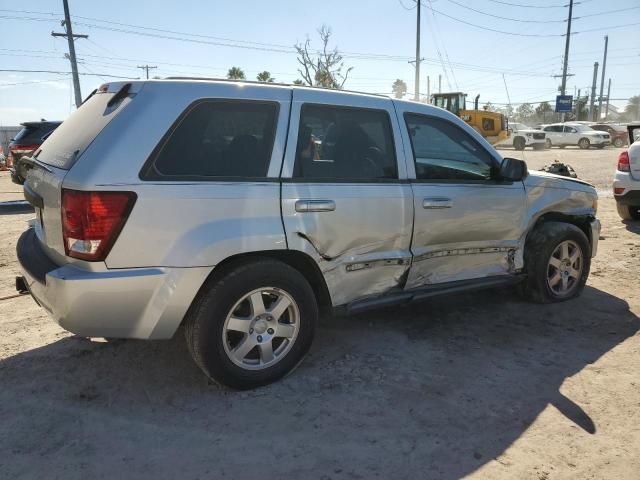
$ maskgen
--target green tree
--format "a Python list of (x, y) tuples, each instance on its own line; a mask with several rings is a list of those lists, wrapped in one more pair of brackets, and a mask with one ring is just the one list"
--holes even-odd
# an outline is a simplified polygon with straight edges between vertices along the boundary
[(526, 123), (531, 119), (535, 112), (530, 103), (524, 103), (517, 107), (516, 112), (516, 117), (519, 122)]
[(640, 120), (640, 95), (636, 95), (638, 96), (633, 96), (629, 98), (628, 103), (625, 108), (625, 113), (628, 114), (632, 121)]
[(392, 91), (395, 97), (396, 98), (400, 99), (405, 95), (407, 91), (407, 87), (406, 83), (402, 80), (400, 79), (396, 79), (392, 86)]
[(546, 122), (546, 118), (548, 114), (553, 112), (553, 110), (551, 106), (548, 102), (544, 101), (546, 102), (542, 102), (535, 108), (535, 112), (537, 119), (537, 121), (544, 123)]
[(234, 66), (229, 69), (227, 74), (227, 78), (229, 79), (238, 80), (242, 80), (246, 79), (244, 71), (240, 68)]
[(263, 82), (271, 83), (275, 81), (275, 80), (268, 71), (264, 71), (259, 73), (256, 77), (258, 81)]
[(297, 79), (293, 81), (293, 85), (303, 85), (305, 84), (303, 80), (299, 79)]
[(336, 89), (342, 89), (353, 67), (346, 68), (343, 61), (343, 57), (339, 52), (336, 46), (331, 50), (328, 45), (332, 32), (328, 26), (324, 25), (318, 31), (322, 45), (321, 49), (317, 51), (311, 47), (311, 42), (308, 37), (304, 44), (296, 44), (297, 60), (301, 67), (298, 71), (307, 85), (312, 86), (317, 86)]

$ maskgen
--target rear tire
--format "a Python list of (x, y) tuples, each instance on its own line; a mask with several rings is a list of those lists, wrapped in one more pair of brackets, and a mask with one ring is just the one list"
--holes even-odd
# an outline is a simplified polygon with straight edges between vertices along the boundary
[(624, 142), (621, 138), (617, 138), (613, 141), (613, 145), (618, 148), (619, 148), (623, 147), (625, 143)]
[(635, 220), (640, 220), (640, 206), (635, 206), (625, 205), (618, 203), (616, 203), (618, 213), (622, 220), (630, 221)]
[(204, 287), (187, 314), (185, 325), (185, 335), (190, 352), (195, 362), (210, 379), (234, 389), (251, 389), (271, 383), (290, 373), (302, 360), (311, 346), (318, 317), (318, 305), (313, 291), (307, 280), (299, 271), (284, 263), (273, 259), (263, 258), (248, 263), (244, 262), (228, 268), (223, 276)]
[(589, 149), (590, 147), (590, 143), (589, 139), (585, 138), (583, 138), (579, 140), (578, 145), (580, 149)]
[(550, 139), (546, 139), (545, 144), (545, 148), (550, 149), (551, 149), (552, 145), (552, 143)]
[(525, 248), (524, 256), (527, 279), (523, 284), (522, 291), (529, 300), (539, 303), (552, 303), (569, 300), (580, 295), (583, 290), (589, 274), (591, 255), (591, 246), (585, 234), (575, 225), (561, 222), (547, 222), (538, 226), (528, 237)]
[(525, 139), (521, 137), (516, 137), (513, 142), (513, 147), (514, 145), (515, 150), (521, 151), (525, 149), (526, 143)]

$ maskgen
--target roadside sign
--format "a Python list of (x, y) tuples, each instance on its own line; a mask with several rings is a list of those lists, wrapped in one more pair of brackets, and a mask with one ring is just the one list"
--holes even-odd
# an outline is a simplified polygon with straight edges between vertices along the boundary
[(556, 98), (556, 103), (555, 112), (560, 113), (568, 113), (572, 111), (573, 103), (573, 96), (569, 95), (558, 95)]

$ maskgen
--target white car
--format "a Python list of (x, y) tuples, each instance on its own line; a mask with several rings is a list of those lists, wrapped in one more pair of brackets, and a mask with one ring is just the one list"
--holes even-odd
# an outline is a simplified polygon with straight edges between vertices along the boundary
[(613, 183), (614, 195), (616, 202), (618, 213), (623, 220), (640, 220), (640, 125), (628, 125), (629, 141), (630, 145), (627, 151), (620, 152), (617, 168)]
[(556, 146), (563, 148), (567, 146), (577, 146), (583, 149), (587, 149), (593, 146), (597, 148), (603, 148), (610, 144), (610, 134), (594, 130), (586, 125), (575, 123), (558, 123), (541, 126), (546, 135), (546, 146), (549, 148)]
[(546, 134), (539, 130), (534, 129), (524, 124), (515, 122), (509, 122), (509, 128), (511, 131), (511, 135), (507, 141), (502, 145), (507, 145), (511, 144), (516, 150), (524, 150), (526, 146), (530, 146), (534, 149), (543, 149), (545, 146), (545, 142)]

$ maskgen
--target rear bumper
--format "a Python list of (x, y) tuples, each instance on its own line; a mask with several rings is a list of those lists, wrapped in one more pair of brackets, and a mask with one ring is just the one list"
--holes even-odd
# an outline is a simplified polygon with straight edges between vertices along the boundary
[(619, 195), (613, 195), (617, 203), (624, 205), (636, 206), (640, 206), (640, 190), (626, 190), (623, 194)]
[(178, 268), (143, 268), (108, 270), (100, 272), (87, 271), (68, 264), (61, 266), (55, 264), (46, 255), (32, 228), (23, 233), (18, 242), (17, 253), (25, 283), (36, 302), (44, 308), (62, 328), (82, 336), (93, 337), (156, 339), (171, 338), (180, 324), (195, 295), (210, 272), (212, 267)]

